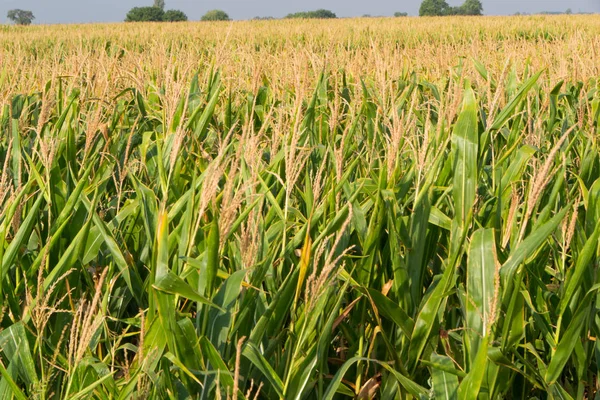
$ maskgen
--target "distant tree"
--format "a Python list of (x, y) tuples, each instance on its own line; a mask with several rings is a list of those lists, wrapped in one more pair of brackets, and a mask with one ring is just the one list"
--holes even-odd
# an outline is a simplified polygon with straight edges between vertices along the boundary
[(568, 8), (565, 13), (569, 15), (573, 13), (571, 8)]
[(154, 4), (153, 6), (161, 9), (164, 10), (165, 6), (165, 0), (154, 0)]
[(17, 25), (30, 25), (35, 18), (34, 14), (30, 11), (23, 10), (19, 9), (14, 9), (7, 12), (7, 18)]
[(321, 9), (315, 11), (310, 13), (311, 16), (315, 18), (326, 19), (333, 19), (337, 18), (336, 14), (329, 10)]
[(254, 20), (274, 20), (275, 18), (271, 16), (261, 17), (262, 16), (257, 16), (251, 19)]
[(363, 14), (362, 18), (372, 18), (372, 15), (370, 14)]
[(292, 18), (313, 19), (333, 19), (337, 18), (336, 14), (329, 10), (321, 9), (315, 11), (301, 12), (289, 14), (284, 18)]
[(483, 11), (483, 7), (480, 0), (466, 0), (460, 7), (452, 7), (444, 0), (424, 0), (421, 5), (419, 12), (419, 16), (435, 16), (458, 15), (482, 15)]
[(163, 17), (163, 21), (168, 22), (181, 22), (188, 21), (188, 17), (187, 16), (183, 11), (177, 10), (169, 10), (164, 13)]
[(448, 15), (451, 13), (452, 9), (445, 0), (424, 0), (421, 4), (419, 12), (419, 16), (439, 16)]
[(203, 21), (228, 21), (231, 19), (230, 18), (227, 13), (221, 10), (211, 10), (206, 13), (201, 19)]
[(457, 14), (461, 15), (480, 16), (483, 14), (483, 6), (480, 0), (466, 0), (459, 8), (458, 6)]
[(128, 13), (126, 17), (125, 22), (162, 22), (165, 14), (163, 10), (157, 7), (136, 7), (131, 9)]
[(404, 12), (395, 12), (394, 15), (394, 17), (407, 17), (408, 15), (408, 13)]

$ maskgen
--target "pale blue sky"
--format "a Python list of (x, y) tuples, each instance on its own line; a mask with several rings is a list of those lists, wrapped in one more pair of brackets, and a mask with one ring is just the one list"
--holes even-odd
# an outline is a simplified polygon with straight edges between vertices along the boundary
[[(281, 17), (291, 12), (322, 8), (330, 9), (340, 17), (360, 16), (364, 14), (379, 15), (391, 15), (396, 11), (403, 11), (413, 15), (417, 14), (421, 0), (406, 0), (402, 1), (380, 0), (307, 0), (301, 1), (259, 0), (166, 0), (167, 8), (181, 9), (186, 12), (191, 20), (198, 20), (208, 10), (216, 8), (223, 9), (234, 19), (247, 19), (257, 16), (268, 16)], [(126, 13), (131, 7), (138, 6), (151, 5), (153, 0), (0, 0), (0, 21), (5, 23), (7, 10), (19, 8), (33, 11), (37, 23), (113, 22), (122, 21)], [(600, 12), (600, 0), (482, 0), (485, 14), (501, 15), (512, 14), (518, 11), (532, 13), (543, 11), (563, 11), (570, 7), (574, 12)], [(459, 5), (462, 0), (448, 0), (451, 5)]]

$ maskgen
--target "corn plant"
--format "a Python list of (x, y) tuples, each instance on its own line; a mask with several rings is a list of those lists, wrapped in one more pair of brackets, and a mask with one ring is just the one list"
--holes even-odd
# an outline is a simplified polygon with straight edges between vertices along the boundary
[[(228, 65), (183, 70), (173, 57), (174, 66), (129, 86), (85, 77), (53, 76), (37, 90), (8, 91), (0, 113), (0, 294), (2, 298), (0, 384), (2, 398), (130, 398), (255, 399), (590, 398), (597, 394), (599, 317), (600, 155), (598, 147), (600, 106), (597, 78), (557, 80), (557, 73), (503, 63), (503, 71), (477, 60), (451, 59), (445, 72), (406, 70), (388, 76), (385, 63), (370, 73), (340, 64), (302, 70), (284, 84), (266, 76), (240, 84), (229, 81)], [(333, 59), (349, 60), (351, 49), (337, 50)], [(101, 42), (88, 44), (90, 49), (112, 51)]]

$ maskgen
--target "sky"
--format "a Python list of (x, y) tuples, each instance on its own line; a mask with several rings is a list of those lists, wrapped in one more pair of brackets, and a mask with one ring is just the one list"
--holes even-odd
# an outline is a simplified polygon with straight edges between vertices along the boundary
[[(223, 9), (234, 19), (248, 19), (258, 16), (284, 17), (287, 13), (323, 8), (332, 10), (340, 17), (350, 17), (368, 14), (375, 16), (391, 16), (395, 11), (407, 12), (411, 15), (417, 15), (421, 0), (306, 0), (302, 1), (268, 0), (166, 0), (166, 9), (179, 9), (185, 12), (191, 20), (198, 20), (209, 9)], [(135, 6), (151, 5), (154, 0), (0, 0), (0, 22), (6, 22), (6, 14), (8, 10), (18, 8), (32, 11), (36, 17), (35, 23), (51, 24), (64, 23), (118, 22), (123, 20), (128, 10)], [(533, 13), (545, 11), (563, 11), (570, 7), (575, 12), (600, 12), (600, 0), (482, 0), (485, 15), (509, 15), (518, 12)], [(448, 0), (450, 5), (459, 5), (462, 0)]]

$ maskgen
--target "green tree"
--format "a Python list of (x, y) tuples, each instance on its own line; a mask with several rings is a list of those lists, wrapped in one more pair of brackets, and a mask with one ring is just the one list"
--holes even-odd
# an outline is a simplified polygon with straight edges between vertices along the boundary
[(483, 6), (480, 0), (466, 0), (460, 7), (452, 7), (444, 0), (424, 0), (421, 5), (419, 12), (419, 16), (435, 16), (458, 15), (476, 15), (478, 16), (483, 14)]
[(321, 9), (315, 11), (311, 14), (315, 17), (313, 18), (329, 19), (333, 19), (337, 18), (336, 14), (329, 10)]
[(313, 11), (300, 12), (289, 14), (285, 18), (293, 18), (314, 19), (333, 19), (337, 18), (336, 14), (329, 10), (321, 9)]
[(438, 16), (449, 15), (452, 11), (452, 9), (445, 0), (424, 0), (421, 4), (419, 12), (419, 16)]
[(125, 22), (159, 22), (163, 21), (164, 15), (164, 11), (157, 7), (135, 7), (129, 11), (126, 17)]
[(35, 18), (34, 14), (30, 11), (23, 10), (19, 9), (14, 9), (7, 12), (7, 18), (17, 25), (30, 25)]
[(395, 12), (394, 15), (394, 17), (407, 17), (408, 15), (408, 13), (404, 12)]
[(165, 6), (165, 0), (154, 0), (154, 7), (161, 8), (159, 9), (164, 10)]
[(163, 21), (168, 22), (181, 22), (188, 21), (188, 17), (187, 16), (183, 11), (177, 10), (169, 10), (165, 12), (163, 17)]
[(458, 9), (458, 15), (466, 15), (479, 16), (483, 14), (483, 6), (480, 0), (466, 0)]
[(203, 21), (228, 21), (231, 19), (230, 18), (227, 13), (221, 10), (211, 10), (206, 13), (201, 19)]
[(572, 9), (570, 8), (568, 8), (565, 13), (569, 15), (572, 14)]

